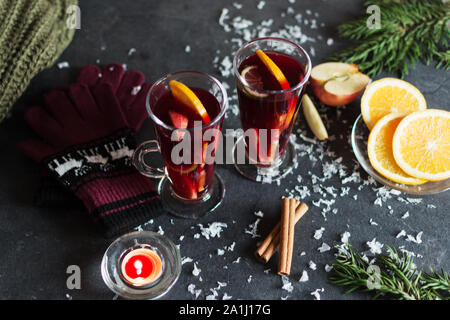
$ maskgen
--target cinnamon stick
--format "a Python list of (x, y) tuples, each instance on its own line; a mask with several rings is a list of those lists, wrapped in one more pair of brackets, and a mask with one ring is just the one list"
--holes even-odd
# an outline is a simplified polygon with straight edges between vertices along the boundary
[[(281, 222), (279, 222), (269, 234), (261, 244), (255, 252), (255, 255), (258, 260), (263, 263), (267, 263), (271, 258), (278, 248), (280, 241), (280, 230)], [(294, 223), (297, 223), (309, 209), (305, 203), (300, 202), (296, 209), (295, 214)]]
[(280, 245), (278, 269), (278, 275), (289, 275), (290, 273), (292, 257), (294, 236), (294, 228), (295, 210), (299, 202), (300, 201), (290, 198), (284, 198), (282, 202), (282, 214), (280, 232)]

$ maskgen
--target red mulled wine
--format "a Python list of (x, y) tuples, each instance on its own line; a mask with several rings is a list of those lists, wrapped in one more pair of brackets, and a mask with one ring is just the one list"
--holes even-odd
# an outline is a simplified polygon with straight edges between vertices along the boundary
[[(171, 91), (168, 91), (159, 98), (152, 110), (157, 117), (167, 125), (181, 130), (167, 130), (160, 125), (155, 128), (160, 146), (161, 151), (167, 170), (168, 175), (172, 183), (173, 190), (176, 195), (184, 199), (194, 200), (201, 199), (208, 193), (208, 190), (212, 183), (214, 175), (214, 161), (206, 161), (206, 153), (213, 155), (215, 151), (219, 137), (214, 137), (209, 141), (203, 141), (203, 135), (206, 130), (211, 129), (215, 129), (220, 130), (222, 122), (220, 121), (211, 126), (207, 126), (204, 119), (196, 110), (184, 105), (175, 99)], [(213, 120), (220, 112), (220, 105), (216, 98), (210, 93), (202, 89), (194, 88), (190, 88), (202, 103), (210, 119)], [(183, 143), (183, 139), (191, 139), (187, 141), (190, 155), (183, 154), (188, 149), (183, 149), (178, 155), (183, 158), (182, 164), (173, 158), (172, 152), (175, 147), (181, 143)], [(198, 135), (195, 133), (194, 124), (199, 125)]]
[[(246, 138), (247, 155), (259, 166), (270, 166), (284, 155), (304, 89), (290, 91), (282, 88), (279, 81), (257, 55), (253, 54), (244, 59), (237, 69), (240, 74), (250, 86), (237, 81), (237, 88), (241, 121), (244, 132), (251, 132)], [(265, 51), (265, 53), (279, 68), (287, 80), (291, 89), (296, 86), (304, 79), (304, 67), (295, 59), (285, 54)], [(257, 155), (257, 159), (252, 159), (250, 149), (255, 150)], [(261, 134), (268, 134), (263, 138)], [(279, 90), (286, 90), (284, 93)]]

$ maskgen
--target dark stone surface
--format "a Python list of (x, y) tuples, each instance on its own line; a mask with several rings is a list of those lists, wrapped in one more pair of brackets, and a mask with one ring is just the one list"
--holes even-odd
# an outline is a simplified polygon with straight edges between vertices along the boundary
[[(314, 50), (313, 63), (319, 63), (329, 54), (349, 44), (336, 38), (335, 26), (364, 12), (360, 1), (297, 1), (292, 5), (286, 0), (266, 3), (262, 10), (258, 10), (256, 1), (236, 1), (244, 6), (239, 10), (230, 3), (206, 0), (188, 1), (81, 1), (81, 28), (59, 61), (69, 61), (70, 69), (60, 69), (56, 66), (44, 71), (33, 80), (25, 94), (17, 103), (10, 118), (0, 125), (0, 180), (0, 240), (2, 251), (0, 266), (0, 299), (112, 299), (115, 295), (103, 284), (100, 273), (100, 262), (104, 251), (112, 240), (103, 238), (97, 233), (84, 212), (71, 208), (56, 210), (40, 209), (33, 206), (32, 197), (39, 180), (39, 167), (17, 151), (16, 143), (32, 134), (23, 121), (23, 111), (29, 106), (40, 101), (40, 93), (55, 85), (67, 85), (74, 80), (78, 68), (88, 64), (117, 62), (126, 63), (129, 69), (141, 69), (149, 80), (155, 80), (166, 73), (184, 69), (194, 69), (213, 74), (230, 85), (229, 96), (235, 93), (233, 79), (223, 77), (213, 62), (215, 57), (231, 56), (236, 44), (229, 42), (235, 31), (225, 32), (218, 22), (223, 6), (229, 9), (231, 19), (239, 15), (258, 24), (265, 19), (273, 18), (272, 31), (297, 22), (286, 10), (290, 6), (310, 22), (301, 24), (302, 31), (317, 41), (303, 44), (308, 51)], [(351, 126), (359, 112), (359, 99), (339, 112), (331, 108), (321, 108), (320, 112), (326, 117), (330, 135), (334, 135), (336, 140), (314, 145), (312, 155), (319, 155), (319, 145), (336, 154), (313, 163), (307, 155), (300, 157), (301, 165), (280, 184), (258, 184), (241, 178), (230, 164), (217, 167), (225, 182), (227, 190), (224, 203), (216, 212), (196, 222), (163, 216), (144, 228), (157, 231), (160, 226), (166, 235), (181, 245), (181, 254), (197, 262), (202, 280), (192, 275), (193, 262), (184, 264), (180, 279), (165, 299), (194, 299), (186, 288), (192, 283), (202, 291), (198, 299), (204, 299), (221, 281), (228, 285), (218, 290), (218, 300), (226, 293), (234, 299), (313, 299), (312, 291), (322, 287), (321, 299), (367, 299), (368, 295), (358, 293), (343, 295), (344, 290), (328, 284), (324, 265), (333, 263), (335, 250), (319, 253), (317, 249), (324, 241), (331, 246), (339, 244), (343, 231), (351, 232), (350, 242), (360, 251), (368, 251), (366, 243), (374, 238), (386, 245), (401, 246), (423, 256), (416, 259), (417, 265), (427, 271), (429, 266), (449, 270), (449, 193), (423, 197), (420, 204), (404, 203), (402, 199), (417, 198), (402, 194), (383, 201), (382, 206), (374, 205), (380, 185), (365, 185), (358, 191), (359, 183), (344, 183), (336, 175), (324, 182), (322, 186), (335, 186), (338, 196), (327, 195), (326, 200), (335, 199), (336, 214), (328, 212), (326, 222), (321, 213), (324, 207), (311, 204), (322, 196), (313, 190), (312, 174), (323, 177), (322, 164), (341, 157), (349, 175), (355, 170), (365, 182), (368, 176), (358, 167), (348, 141)], [(265, 214), (258, 225), (258, 233), (265, 237), (279, 218), (281, 198), (297, 185), (307, 187), (311, 194), (304, 199), (310, 206), (310, 210), (296, 227), (295, 250), (290, 280), (294, 288), (293, 292), (283, 291), (281, 278), (276, 275), (277, 259), (273, 259), (265, 266), (254, 260), (253, 253), (260, 238), (253, 238), (244, 231), (259, 218), (253, 213), (260, 210)], [(448, 109), (449, 93), (448, 72), (419, 64), (406, 78), (424, 93), (429, 106)], [(200, 232), (198, 224), (206, 225), (216, 221), (228, 223), (220, 237), (209, 240), (193, 237)], [(77, 264), (82, 270), (82, 290), (69, 290), (66, 286), (66, 267)], [(423, 230), (422, 243), (417, 244), (395, 236), (402, 230), (413, 237)], [(239, 118), (230, 111), (223, 128), (239, 128)], [(314, 138), (299, 116), (296, 127), (308, 138)], [(152, 131), (148, 121), (139, 134), (140, 139), (148, 138)], [(234, 243), (234, 249), (219, 257), (216, 250)], [(314, 230), (325, 227), (322, 240), (313, 239)], [(298, 282), (303, 270), (308, 270), (309, 282)], [(316, 272), (307, 268), (310, 259), (317, 264)], [(349, 186), (349, 195), (340, 197), (341, 188)], [(297, 141), (308, 147), (312, 144), (297, 137)], [(318, 21), (318, 28), (311, 28), (312, 18)], [(327, 45), (327, 38), (334, 38), (333, 45)], [(129, 57), (129, 48), (136, 48), (136, 52)], [(187, 45), (191, 47), (191, 53), (184, 52)], [(407, 210), (410, 218), (401, 218)], [(296, 181), (299, 175), (303, 178), (300, 184)], [(371, 217), (378, 225), (369, 224)]]

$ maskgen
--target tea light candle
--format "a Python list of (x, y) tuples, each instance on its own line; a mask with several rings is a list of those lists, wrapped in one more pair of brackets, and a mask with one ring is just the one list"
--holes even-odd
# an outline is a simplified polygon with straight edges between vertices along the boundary
[(140, 287), (148, 285), (158, 279), (162, 272), (162, 262), (160, 256), (154, 251), (148, 248), (139, 248), (132, 250), (125, 255), (121, 263), (121, 272), (124, 280), (131, 285), (136, 287)]

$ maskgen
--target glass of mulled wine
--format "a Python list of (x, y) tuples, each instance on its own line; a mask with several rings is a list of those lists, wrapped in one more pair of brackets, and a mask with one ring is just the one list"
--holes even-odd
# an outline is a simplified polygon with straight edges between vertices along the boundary
[[(149, 91), (146, 103), (147, 110), (154, 127), (157, 140), (144, 141), (135, 151), (133, 157), (133, 162), (138, 171), (151, 178), (161, 179), (158, 185), (158, 191), (166, 210), (177, 216), (188, 218), (198, 218), (216, 209), (223, 200), (225, 189), (223, 182), (219, 175), (213, 171), (216, 153), (220, 140), (222, 123), (228, 103), (226, 90), (218, 80), (207, 74), (195, 71), (183, 71), (170, 74), (156, 81)], [(161, 153), (164, 164), (162, 169), (148, 164), (145, 158), (155, 152)]]
[(233, 150), (234, 163), (237, 170), (246, 177), (252, 180), (260, 182), (269, 182), (279, 180), (289, 173), (296, 164), (296, 154), (293, 146), (289, 139), (311, 71), (311, 61), (306, 51), (299, 45), (291, 41), (280, 38), (267, 37), (253, 40), (247, 43), (236, 52), (233, 63), (233, 67), (239, 102), (240, 117), (244, 133), (237, 141)]

